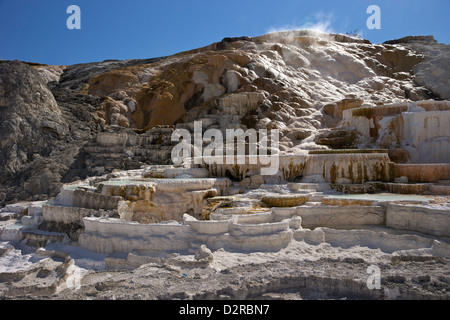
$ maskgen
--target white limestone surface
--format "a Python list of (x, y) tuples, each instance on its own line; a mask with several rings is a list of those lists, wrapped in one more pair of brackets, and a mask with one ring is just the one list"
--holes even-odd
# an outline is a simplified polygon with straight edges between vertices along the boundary
[(25, 227), (27, 227), (26, 226), (20, 223), (9, 223), (1, 226), (0, 231), (0, 240), (3, 241), (19, 241), (23, 238), (22, 234), (21, 229)]
[(340, 183), (362, 183), (368, 181), (390, 181), (391, 162), (387, 153), (328, 153), (326, 154), (310, 154), (307, 159), (303, 174), (303, 178), (301, 182), (310, 182), (309, 176), (315, 177), (322, 176), (325, 182)]
[(289, 220), (287, 219), (280, 222), (267, 223), (251, 224), (242, 224), (236, 223), (232, 224), (230, 231), (232, 235), (237, 237), (244, 236), (250, 236), (264, 234), (270, 234), (277, 233), (285, 231), (288, 231), (289, 227)]
[(80, 235), (78, 242), (83, 248), (100, 253), (129, 252), (136, 250), (155, 251), (183, 251), (188, 249), (191, 236), (191, 227), (174, 222), (172, 223), (148, 224), (141, 224), (134, 222), (129, 222), (118, 219), (89, 217), (91, 218), (84, 218), (85, 231)]
[(409, 155), (409, 161), (413, 163), (448, 163), (450, 160), (450, 102), (446, 101), (419, 101), (411, 103), (396, 103), (371, 107), (365, 107), (357, 109), (348, 109), (343, 112), (344, 117), (342, 123), (343, 126), (355, 128), (360, 133), (359, 140), (362, 144), (368, 144), (371, 140), (375, 141), (371, 144), (378, 148), (393, 149), (400, 148), (406, 150)]
[(83, 219), (85, 228), (78, 241), (82, 248), (100, 253), (129, 252), (136, 251), (157, 252), (161, 251), (170, 252), (179, 252), (187, 250), (195, 243), (204, 244), (209, 248), (216, 250), (222, 248), (234, 250), (267, 251), (279, 250), (287, 245), (293, 238), (293, 230), (301, 228), (301, 219), (296, 217), (278, 222), (266, 223), (236, 223), (236, 219), (209, 221), (199, 221), (185, 213), (183, 223), (171, 222), (152, 224), (142, 224), (115, 219), (87, 217)]
[(74, 223), (83, 226), (83, 219), (86, 217), (98, 215), (100, 213), (96, 210), (77, 207), (68, 207), (48, 205), (44, 205), (42, 210), (43, 220), (46, 221), (61, 222), (59, 223), (69, 224)]
[(197, 233), (201, 234), (216, 235), (220, 234), (224, 234), (228, 232), (232, 223), (231, 219), (226, 220), (222, 220), (200, 221), (193, 218), (189, 220), (185, 217), (189, 215), (184, 215), (184, 224), (191, 226), (192, 230)]
[(385, 225), (385, 208), (381, 206), (310, 206), (304, 205), (290, 208), (272, 208), (276, 221), (297, 215), (302, 218), (302, 226), (305, 228), (328, 227), (367, 225)]
[(157, 191), (175, 193), (181, 193), (187, 191), (205, 190), (210, 189), (215, 185), (215, 179), (162, 179), (157, 181), (156, 188)]
[(412, 234), (394, 234), (379, 230), (366, 230), (362, 229), (348, 230), (340, 230), (328, 228), (321, 228), (324, 232), (324, 241), (332, 245), (347, 248), (354, 246), (361, 246), (375, 249), (379, 249), (385, 252), (392, 252), (400, 250), (416, 249), (421, 248), (431, 248), (433, 244), (433, 239)]
[(442, 241), (436, 240), (434, 240), (432, 245), (433, 255), (449, 258), (450, 258), (450, 244)]
[(412, 230), (436, 236), (450, 236), (450, 213), (447, 206), (423, 206), (403, 204), (389, 204), (386, 213), (386, 226), (398, 229)]

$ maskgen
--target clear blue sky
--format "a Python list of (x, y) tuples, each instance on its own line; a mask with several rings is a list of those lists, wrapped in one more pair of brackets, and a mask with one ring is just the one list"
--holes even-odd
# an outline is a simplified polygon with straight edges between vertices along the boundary
[[(28, 61), (59, 65), (98, 61), (109, 59), (149, 58), (169, 55), (207, 45), (225, 37), (262, 35), (270, 31), (319, 24), (334, 32), (344, 33), (358, 29), (364, 37), (375, 44), (409, 35), (433, 35), (441, 43), (450, 43), (450, 0), (331, 0), (230, 0), (226, 1), (212, 0), (126, 0), (0, 0), (0, 59)], [(66, 14), (67, 7), (73, 4), (81, 7), (81, 30), (70, 30), (65, 26), (70, 14)], [(365, 24), (369, 16), (366, 12), (369, 5), (378, 5), (381, 10), (381, 30), (369, 30)]]

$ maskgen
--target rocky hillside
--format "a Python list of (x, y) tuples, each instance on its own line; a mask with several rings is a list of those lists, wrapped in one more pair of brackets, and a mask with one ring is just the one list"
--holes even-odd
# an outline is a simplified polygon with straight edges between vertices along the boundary
[[(298, 153), (304, 150), (356, 148), (366, 141), (361, 141), (361, 133), (353, 127), (342, 127), (343, 111), (350, 108), (381, 106), (394, 103), (406, 103), (428, 100), (450, 100), (449, 78), (450, 70), (450, 46), (437, 43), (432, 36), (408, 37), (379, 44), (373, 44), (366, 40), (335, 34), (320, 34), (307, 31), (295, 31), (270, 34), (258, 37), (227, 38), (205, 47), (167, 57), (143, 60), (109, 61), (68, 66), (53, 66), (13, 61), (0, 61), (0, 204), (21, 200), (42, 200), (57, 195), (62, 182), (74, 181), (91, 173), (88, 168), (99, 132), (123, 132), (136, 137), (152, 132), (150, 143), (158, 146), (166, 138), (153, 132), (162, 126), (192, 128), (193, 121), (202, 120), (205, 128), (230, 128), (281, 129), (280, 152), (285, 153)], [(146, 163), (164, 163), (169, 160), (142, 153), (138, 160), (121, 149), (114, 154), (114, 158), (129, 160), (114, 162), (110, 167), (131, 168)], [(109, 151), (97, 148), (97, 153)]]

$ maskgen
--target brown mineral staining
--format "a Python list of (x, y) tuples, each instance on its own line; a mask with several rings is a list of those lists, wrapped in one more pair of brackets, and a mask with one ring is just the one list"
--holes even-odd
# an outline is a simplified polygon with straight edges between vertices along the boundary
[(308, 201), (308, 196), (298, 195), (270, 195), (268, 196), (264, 196), (261, 200), (269, 206), (272, 207), (293, 207), (301, 205)]
[[(70, 66), (56, 66), (6, 61), (0, 61), (0, 206), (14, 202), (0, 211), (0, 237), (12, 241), (0, 248), (0, 256), (8, 263), (0, 278), (18, 281), (0, 281), (0, 298), (70, 298), (183, 299), (216, 297), (229, 299), (266, 298), (313, 298), (361, 298), (388, 299), (398, 294), (403, 299), (448, 299), (448, 280), (442, 270), (448, 270), (449, 245), (442, 239), (448, 236), (450, 106), (448, 45), (438, 43), (430, 36), (409, 37), (379, 44), (346, 35), (324, 34), (303, 30), (276, 33), (255, 37), (226, 38), (210, 45), (163, 58), (97, 62)], [(270, 176), (260, 175), (261, 164), (226, 164), (171, 166), (172, 134), (176, 128), (192, 130), (194, 121), (202, 121), (205, 129), (280, 129), (278, 172)], [(50, 242), (67, 240), (67, 236), (84, 250), (101, 254), (96, 258), (73, 259), (63, 251), (74, 243), (58, 243), (58, 251), (42, 249), (17, 260), (23, 253), (12, 245), (24, 239), (29, 246), (45, 246)], [(369, 290), (361, 273), (368, 265), (395, 266), (401, 262), (402, 268), (383, 268), (383, 290)], [(46, 200), (58, 196), (50, 204), (17, 202), (21, 200)], [(72, 280), (81, 288), (64, 290)], [(106, 270), (97, 271), (102, 254)], [(302, 283), (307, 285), (292, 291), (292, 283)], [(90, 272), (79, 273), (78, 262)], [(26, 258), (27, 264), (10, 267)], [(180, 282), (180, 269), (186, 279)], [(236, 288), (236, 273), (240, 278)]]

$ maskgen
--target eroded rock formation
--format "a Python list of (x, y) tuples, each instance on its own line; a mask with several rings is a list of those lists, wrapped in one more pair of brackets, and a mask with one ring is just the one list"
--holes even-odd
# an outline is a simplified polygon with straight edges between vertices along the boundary
[[(150, 293), (156, 298), (269, 297), (295, 280), (294, 290), (310, 289), (310, 283), (322, 285), (316, 296), (390, 298), (395, 290), (402, 298), (419, 297), (448, 299), (448, 277), (438, 266), (447, 268), (449, 259), (450, 125), (448, 45), (438, 43), (431, 37), (407, 37), (376, 45), (360, 38), (295, 30), (256, 37), (226, 38), (220, 42), (168, 57), (144, 60), (108, 61), (70, 66), (48, 66), (34, 63), (0, 62), (0, 205), (8, 204), (0, 210), (0, 261), (21, 261), (32, 257), (16, 248), (25, 248), (36, 262), (0, 272), (0, 297), (25, 296), (31, 282), (38, 286), (28, 294), (55, 297), (81, 295), (98, 296), (118, 285), (115, 279), (102, 283), (103, 271), (90, 273), (85, 284), (78, 283), (87, 270), (130, 269), (138, 275), (133, 281), (164, 282), (168, 294)], [(180, 139), (172, 134), (177, 128), (193, 132), (200, 120), (203, 131), (216, 128), (227, 144), (235, 138), (227, 133), (228, 129), (280, 130), (279, 146), (244, 140), (245, 151), (256, 145), (276, 158), (273, 174), (262, 174), (264, 163), (245, 156), (242, 162), (209, 163), (205, 159), (172, 164), (172, 151)], [(246, 270), (255, 270), (254, 260), (267, 267), (276, 262), (277, 275), (271, 274), (269, 282), (255, 275), (235, 288), (210, 281), (230, 272), (230, 264), (237, 263)], [(341, 269), (346, 264), (361, 266), (380, 264), (384, 269), (384, 291), (370, 291), (356, 268), (344, 276)], [(198, 280), (187, 293), (172, 292), (178, 276)], [(438, 263), (418, 278), (416, 263)], [(314, 263), (312, 274), (290, 276), (300, 265), (307, 268)], [(317, 278), (316, 272), (330, 272), (329, 263), (336, 267), (330, 279)], [(206, 145), (183, 140), (193, 151)], [(400, 263), (404, 263), (399, 276), (391, 271)], [(139, 272), (150, 268), (151, 272), (140, 278)], [(286, 268), (286, 274), (279, 276), (279, 268)], [(264, 286), (254, 285), (252, 278)]]
[[(204, 129), (217, 128), (223, 131), (230, 128), (280, 129), (280, 152), (290, 154), (312, 149), (346, 149), (360, 147), (361, 143), (375, 142), (375, 147), (404, 151), (404, 160), (415, 162), (447, 162), (448, 154), (442, 152), (429, 159), (430, 150), (443, 150), (448, 141), (444, 115), (438, 115), (444, 122), (435, 125), (430, 114), (399, 115), (391, 125), (388, 119), (376, 115), (377, 110), (395, 104), (434, 105), (428, 99), (448, 99), (448, 45), (438, 43), (431, 37), (409, 37), (375, 45), (366, 40), (341, 35), (323, 34), (306, 31), (294, 31), (270, 34), (258, 37), (228, 38), (205, 47), (162, 58), (142, 60), (110, 61), (69, 66), (48, 66), (35, 63), (5, 62), (1, 63), (2, 149), (2, 187), (0, 200), (8, 202), (56, 195), (60, 181), (68, 182), (102, 170), (136, 168), (143, 164), (168, 163), (168, 152), (157, 157), (141, 152), (139, 157), (131, 148), (116, 149), (114, 164), (107, 169), (93, 159), (103, 150), (93, 148), (94, 144), (83, 146), (108, 127), (129, 128), (139, 134), (161, 125), (192, 129), (194, 121), (202, 121)], [(433, 131), (430, 136), (403, 131), (423, 123), (417, 123), (424, 120)], [(367, 116), (367, 125), (348, 119), (349, 112), (358, 117)], [(136, 163), (128, 160), (133, 155), (141, 158)], [(404, 136), (408, 137), (408, 146), (403, 145)], [(448, 108), (439, 108), (435, 112), (445, 112)], [(347, 113), (346, 126), (341, 125)], [(416, 117), (427, 117), (419, 121)]]

